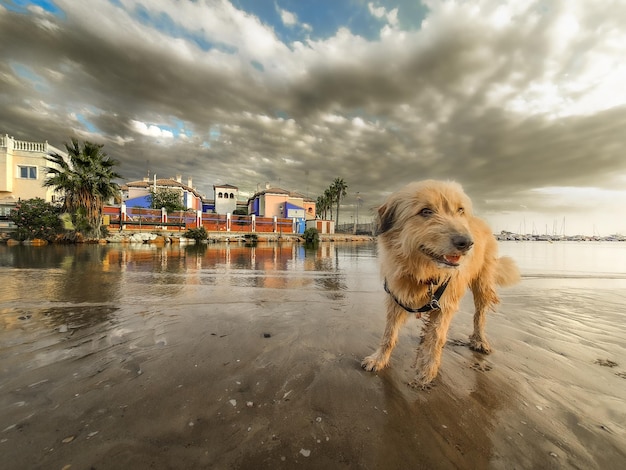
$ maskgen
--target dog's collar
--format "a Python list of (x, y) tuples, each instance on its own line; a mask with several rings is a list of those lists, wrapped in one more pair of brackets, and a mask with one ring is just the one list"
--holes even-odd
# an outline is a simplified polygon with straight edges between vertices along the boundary
[(429, 287), (430, 299), (428, 303), (417, 309), (409, 307), (402, 303), (389, 289), (386, 278), (384, 281), (384, 289), (399, 306), (410, 313), (425, 313), (437, 310), (442, 310), (439, 301), (442, 295), (447, 287), (450, 280), (449, 276), (437, 289), (435, 292), (431, 292), (435, 283), (429, 283)]

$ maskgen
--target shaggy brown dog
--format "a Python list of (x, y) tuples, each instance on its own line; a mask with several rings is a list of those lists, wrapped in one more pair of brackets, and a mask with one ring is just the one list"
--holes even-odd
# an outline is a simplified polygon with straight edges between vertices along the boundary
[(470, 348), (483, 353), (489, 353), (491, 349), (485, 335), (486, 312), (499, 302), (495, 285), (511, 285), (519, 280), (519, 272), (513, 260), (507, 257), (497, 257), (497, 243), (488, 225), (473, 215), (471, 201), (458, 183), (428, 180), (410, 184), (389, 196), (378, 212), (378, 243), (382, 275), (385, 281), (387, 314), (386, 326), (379, 348), (362, 361), (362, 367), (370, 372), (380, 370), (388, 365), (391, 353), (397, 342), (399, 329), (412, 312), (419, 318), (423, 312), (429, 315), (424, 327), (422, 340), (413, 367), (417, 367), (417, 375), (410, 385), (422, 388), (428, 385), (437, 375), (449, 325), (468, 286), (472, 290), (475, 305), (474, 330), (470, 338)]

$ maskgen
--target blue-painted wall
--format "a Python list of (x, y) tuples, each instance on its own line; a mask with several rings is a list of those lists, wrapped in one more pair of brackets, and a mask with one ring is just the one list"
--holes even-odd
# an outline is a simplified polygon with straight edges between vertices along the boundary
[(143, 196), (131, 199), (126, 200), (125, 203), (127, 207), (133, 207), (150, 208), (151, 206), (151, 200), (149, 195), (145, 195), (147, 196)]

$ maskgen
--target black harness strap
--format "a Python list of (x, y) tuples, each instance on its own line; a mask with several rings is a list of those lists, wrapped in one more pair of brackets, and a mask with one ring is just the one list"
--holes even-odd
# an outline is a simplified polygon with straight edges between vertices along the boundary
[[(387, 281), (385, 278), (384, 285), (385, 290), (397, 304), (405, 310), (411, 313), (424, 313), (429, 312), (435, 310), (440, 310), (441, 308), (439, 301), (441, 297), (448, 285), (450, 278), (447, 278), (437, 289), (433, 294), (432, 292), (430, 301), (421, 307), (416, 309), (409, 307), (405, 305), (390, 291), (388, 287)], [(431, 291), (433, 284), (430, 284)]]

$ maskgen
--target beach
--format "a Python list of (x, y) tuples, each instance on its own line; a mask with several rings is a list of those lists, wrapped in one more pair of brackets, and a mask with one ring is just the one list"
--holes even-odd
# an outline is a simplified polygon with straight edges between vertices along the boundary
[[(359, 361), (375, 349), (384, 328), (384, 293), (378, 271), (375, 246), (370, 243), (326, 243), (311, 251), (298, 244), (226, 245), (193, 249), (186, 247), (0, 247), (0, 449), (4, 469), (201, 469), (423, 469), (620, 469), (626, 461), (626, 274), (620, 271), (626, 257), (624, 243), (559, 248), (536, 242), (502, 242), (500, 251), (518, 259), (524, 279), (517, 285), (500, 291), (501, 303), (488, 320), (487, 331), (494, 352), (487, 356), (471, 351), (466, 344), (472, 329), (473, 300), (468, 292), (452, 323), (439, 372), (432, 389), (422, 392), (406, 385), (415, 373), (411, 366), (420, 335), (421, 320), (411, 318), (403, 329), (389, 368), (376, 374), (363, 371)], [(601, 265), (603, 258), (619, 261), (612, 268)], [(577, 261), (569, 253), (582, 253)]]

